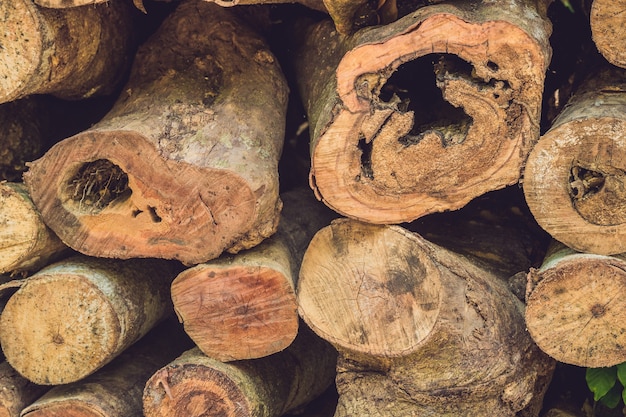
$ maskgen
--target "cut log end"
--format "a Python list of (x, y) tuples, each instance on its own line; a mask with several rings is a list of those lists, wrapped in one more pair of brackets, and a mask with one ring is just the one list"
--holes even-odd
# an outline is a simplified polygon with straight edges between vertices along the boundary
[(49, 225), (59, 237), (79, 252), (93, 256), (118, 258), (149, 257), (180, 260), (190, 264), (198, 263), (214, 258), (237, 243), (251, 226), (256, 208), (256, 199), (244, 180), (235, 173), (225, 170), (201, 168), (182, 162), (163, 159), (155, 148), (138, 133), (118, 132), (84, 133), (59, 143), (47, 153), (46, 157), (32, 163), (25, 179), (32, 197)]
[(626, 156), (622, 133), (626, 128), (626, 121), (613, 117), (583, 116), (577, 119), (569, 120), (550, 129), (537, 144), (530, 154), (525, 172), (524, 191), (528, 205), (538, 223), (556, 239), (579, 251), (608, 255), (626, 252), (626, 241), (622, 238), (626, 233), (626, 215), (623, 208), (626, 197), (626, 166), (623, 162)]
[[(517, 183), (525, 156), (538, 136), (539, 109), (548, 52), (519, 27), (503, 21), (493, 21), (470, 23), (452, 13), (442, 13), (428, 17), (413, 29), (375, 43), (367, 43), (351, 50), (343, 57), (336, 71), (338, 97), (341, 103), (329, 125), (315, 128), (321, 132), (312, 152), (311, 182), (327, 204), (344, 215), (374, 223), (393, 223), (410, 221), (429, 213), (460, 208), (476, 196)], [(379, 31), (390, 34), (394, 25), (390, 24)]]
[(93, 371), (101, 367), (107, 360), (107, 356), (116, 350), (121, 325), (111, 305), (97, 287), (77, 277), (67, 275), (61, 278), (50, 276), (28, 283), (8, 301), (0, 321), (0, 337), (5, 354), (10, 364), (29, 380), (42, 385), (52, 385), (72, 382), (84, 376), (84, 369)]
[[(316, 333), (337, 347), (362, 354), (390, 357), (407, 354), (416, 349), (428, 336), (438, 319), (441, 287), (438, 269), (425, 252), (415, 251), (411, 233), (399, 228), (389, 228), (347, 221), (338, 220), (320, 231), (313, 239), (303, 259), (298, 286), (299, 311), (301, 316)], [(368, 236), (367, 245), (359, 240), (360, 235)], [(367, 259), (388, 260), (387, 262), (368, 262)], [(325, 265), (320, 271), (319, 264)]]
[[(526, 321), (529, 332), (536, 343), (544, 352), (561, 362), (583, 367), (603, 367), (610, 366), (626, 361), (626, 296), (626, 265), (624, 261), (609, 257), (581, 254), (571, 256), (569, 261), (562, 260), (563, 265), (550, 268), (540, 274), (541, 280), (533, 290), (527, 300)], [(555, 308), (555, 306), (566, 306), (566, 308)]]
[(590, 15), (590, 22), (592, 33), (592, 38), (599, 52), (612, 64), (626, 69), (626, 48), (622, 45), (626, 45), (626, 31), (624, 27), (626, 23), (626, 2), (623, 0), (593, 0)]
[(189, 364), (183, 365), (174, 372), (170, 373), (167, 367), (163, 368), (155, 373), (146, 384), (146, 388), (143, 399), (144, 415), (152, 417), (168, 417), (203, 416), (212, 417), (233, 416), (252, 416), (249, 400), (230, 376), (225, 374), (214, 368), (198, 365)]
[(294, 288), (291, 284), (291, 278), (287, 278), (277, 270), (260, 266), (230, 266), (203, 264), (181, 273), (172, 284), (172, 299), (177, 313), (184, 326), (187, 333), (207, 356), (223, 361), (259, 358), (283, 350), (294, 340), (298, 330), (297, 307)]

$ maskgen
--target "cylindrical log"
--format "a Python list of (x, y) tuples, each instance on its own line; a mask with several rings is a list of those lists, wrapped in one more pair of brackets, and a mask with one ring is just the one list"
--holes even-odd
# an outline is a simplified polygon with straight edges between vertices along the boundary
[(337, 32), (344, 35), (349, 35), (361, 27), (382, 24), (387, 24), (395, 20), (398, 14), (396, 0), (382, 0), (375, 2), (371, 2), (368, 0), (324, 0), (323, 2), (334, 23)]
[(29, 196), (25, 186), (21, 183), (2, 182), (0, 186), (0, 273), (10, 273), (36, 270), (50, 263), (68, 250), (67, 246), (46, 226)]
[(543, 351), (560, 362), (583, 367), (606, 367), (626, 362), (626, 259), (623, 255), (609, 256), (577, 252), (555, 241), (541, 268), (530, 271), (527, 295), (526, 324), (532, 338)]
[(253, 246), (275, 232), (280, 208), (277, 167), (284, 134), (287, 88), (278, 64), (265, 43), (224, 8), (202, 1), (183, 2), (166, 20), (157, 33), (140, 48), (123, 94), (103, 120), (88, 130), (58, 143), (33, 164), (24, 176), (34, 201), (46, 222), (68, 246), (87, 255), (118, 258), (155, 257), (180, 260), (188, 264), (197, 264), (217, 257), (225, 250), (233, 252)]
[(590, 22), (592, 38), (599, 52), (605, 57), (608, 62), (619, 67), (626, 68), (626, 14), (626, 1), (622, 0), (593, 0), (591, 5)]
[(541, 138), (530, 153), (525, 170), (523, 187), (528, 206), (539, 224), (557, 240), (578, 251), (609, 255), (626, 252), (626, 213), (623, 209), (626, 193), (626, 75), (620, 68), (610, 68), (591, 75), (580, 87), (546, 133)]
[(32, 94), (50, 93), (62, 98), (73, 99), (85, 98), (98, 94), (109, 94), (117, 89), (130, 64), (134, 47), (128, 6), (125, 0), (113, 0), (103, 4), (86, 7), (60, 10), (41, 8), (31, 0), (4, 1), (0, 6), (0, 22), (4, 30), (1, 40), (0, 67), (4, 76), (0, 79), (0, 102), (6, 102)]
[(173, 320), (169, 320), (154, 329), (138, 342), (124, 352), (112, 362), (93, 374), (80, 381), (54, 387), (44, 395), (23, 410), (21, 417), (121, 417), (142, 416), (142, 394), (146, 381), (159, 369), (193, 346), (191, 341), (184, 333), (180, 325)]
[(537, 416), (554, 367), (554, 361), (538, 349), (525, 329), (522, 304), (509, 290), (505, 280), (464, 256), (446, 250), (401, 227), (366, 224), (342, 218), (318, 232), (311, 242), (303, 259), (297, 291), (301, 316), (316, 333), (334, 345), (339, 352), (337, 387), (340, 395), (336, 416), (407, 416), (411, 415), (454, 416), (483, 416), (487, 409), (490, 416)]
[(205, 355), (221, 361), (226, 361), (259, 358), (281, 351), (292, 343), (298, 331), (298, 319), (295, 289), (301, 259), (312, 236), (321, 228), (329, 224), (334, 214), (325, 206), (315, 199), (310, 189), (296, 189), (281, 195), (284, 205), (277, 233), (254, 248), (195, 266), (180, 273), (172, 283), (171, 294), (175, 310), (186, 331)]
[(143, 395), (143, 409), (145, 417), (278, 417), (293, 409), (305, 404), (315, 398), (331, 385), (335, 374), (336, 352), (330, 345), (313, 334), (303, 325), (294, 343), (284, 350), (268, 357), (224, 363), (208, 357), (197, 348), (192, 349), (155, 373), (147, 383)]
[(296, 25), (298, 33), (305, 33), (294, 57), (300, 92), (309, 116), (311, 135), (311, 186), (325, 203), (343, 215), (373, 223), (397, 223), (410, 221), (429, 213), (458, 209), (477, 196), (516, 183), (527, 154), (539, 135), (539, 121), (544, 75), (552, 53), (548, 41), (551, 26), (545, 15), (545, 6), (510, 0), (505, 2), (437, 4), (421, 8), (387, 25), (361, 29), (349, 38), (338, 35), (329, 20), (308, 26)]
[(19, 417), (22, 410), (38, 398), (47, 391), (49, 387), (35, 384), (23, 377), (16, 371), (5, 360), (0, 365), (0, 417)]
[(0, 317), (0, 342), (8, 362), (23, 376), (36, 383), (44, 385), (66, 384), (86, 377), (108, 363), (144, 335), (166, 316), (172, 314), (169, 287), (176, 273), (169, 262), (160, 260), (117, 260), (90, 258), (78, 255), (45, 267), (30, 277), (26, 282), (8, 301)]

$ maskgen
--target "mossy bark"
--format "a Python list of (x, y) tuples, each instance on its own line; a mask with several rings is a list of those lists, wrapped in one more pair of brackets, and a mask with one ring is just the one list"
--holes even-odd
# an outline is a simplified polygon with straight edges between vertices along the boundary
[(112, 110), (95, 126), (55, 145), (40, 159), (32, 163), (25, 179), (34, 201), (46, 222), (68, 246), (91, 256), (124, 258), (155, 257), (179, 260), (187, 264), (195, 264), (216, 258), (224, 251), (234, 252), (254, 246), (275, 232), (281, 206), (278, 194), (278, 164), (283, 142), (287, 94), (286, 83), (276, 60), (263, 40), (227, 10), (203, 1), (184, 2), (166, 19), (160, 29), (139, 50), (127, 85)]
[(361, 29), (349, 37), (338, 35), (329, 19), (309, 26), (297, 25), (296, 32), (304, 35), (294, 56), (300, 92), (309, 118), (311, 135), (311, 186), (325, 203), (343, 215), (372, 223), (397, 223), (409, 221), (430, 213), (458, 209), (477, 196), (518, 182), (527, 154), (539, 136), (539, 121), (544, 75), (552, 53), (548, 40), (552, 26), (545, 16), (546, 4), (518, 1), (440, 4), (423, 7), (387, 25)]

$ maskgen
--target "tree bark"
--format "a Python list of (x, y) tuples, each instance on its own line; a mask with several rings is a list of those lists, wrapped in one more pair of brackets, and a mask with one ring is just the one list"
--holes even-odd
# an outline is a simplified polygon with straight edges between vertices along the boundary
[(33, 199), (47, 223), (68, 246), (91, 256), (120, 258), (149, 257), (177, 259), (187, 264), (195, 264), (216, 258), (225, 250), (233, 252), (254, 246), (275, 232), (281, 204), (278, 194), (278, 165), (284, 133), (287, 87), (277, 62), (263, 41), (238, 21), (229, 11), (206, 1), (183, 2), (166, 20), (156, 34), (140, 48), (125, 91), (103, 120), (88, 130), (58, 143), (32, 165), (25, 178)]
[(49, 389), (48, 387), (35, 384), (23, 377), (8, 364), (9, 363), (5, 361), (0, 364), (0, 417), (20, 417), (20, 412)]
[(8, 301), (0, 317), (0, 341), (7, 360), (21, 375), (38, 384), (51, 385), (71, 383), (88, 376), (112, 360), (172, 312), (171, 302), (169, 298), (169, 286), (176, 273), (168, 262), (159, 260), (134, 260), (122, 261), (76, 256), (44, 268), (29, 278), (26, 282)]
[(560, 362), (583, 367), (608, 367), (626, 361), (626, 265), (626, 259), (623, 255), (609, 256), (577, 252), (555, 241), (541, 268), (531, 271), (528, 277), (526, 324), (532, 338), (543, 351)]
[(320, 228), (329, 224), (334, 214), (322, 204), (316, 201), (310, 190), (298, 189), (283, 194), (284, 207), (277, 233), (256, 247), (235, 255), (223, 256), (213, 261), (197, 265), (180, 273), (171, 285), (171, 294), (175, 310), (186, 331), (204, 354), (221, 361), (227, 361), (259, 358), (281, 351), (292, 343), (298, 331), (298, 319), (295, 289), (300, 262), (310, 239)]
[(60, 10), (40, 8), (30, 0), (3, 1), (0, 7), (0, 21), (5, 30), (1, 42), (0, 67), (4, 75), (0, 80), (0, 103), (8, 102), (32, 94), (48, 93), (66, 99), (82, 99), (98, 94), (109, 94), (117, 89), (130, 64), (132, 53), (134, 48), (129, 10), (125, 1), (114, 0), (98, 6)]
[(550, 130), (545, 133), (529, 155), (524, 176), (524, 191), (528, 205), (538, 223), (556, 239), (579, 251), (608, 255), (626, 252), (626, 215), (623, 209), (623, 202), (626, 197), (626, 142), (623, 135), (626, 130), (626, 78), (621, 70), (616, 68), (603, 70), (590, 76), (580, 87), (554, 122)]
[(170, 320), (158, 326), (137, 343), (128, 349), (112, 362), (93, 374), (80, 381), (54, 387), (35, 402), (24, 408), (21, 417), (142, 417), (142, 393), (145, 384), (154, 372), (174, 359), (192, 346), (190, 339), (185, 337), (183, 330)]
[(335, 372), (336, 353), (334, 349), (303, 326), (293, 344), (281, 352), (263, 358), (223, 363), (206, 356), (196, 347), (155, 373), (147, 383), (143, 394), (144, 416), (149, 417), (165, 416), (172, 417), (277, 417), (314, 399), (331, 385)]
[(626, 8), (626, 1), (622, 0), (593, 0), (591, 7), (590, 18), (590, 23), (593, 40), (599, 52), (612, 64), (622, 68), (626, 68), (626, 35), (626, 14), (624, 11)]
[(398, 223), (413, 220), (426, 214), (460, 208), (475, 197), (517, 182), (526, 156), (539, 135), (540, 108), (544, 76), (551, 54), (549, 43), (550, 24), (545, 15), (546, 6), (509, 1), (474, 4), (440, 4), (424, 7), (388, 25), (362, 29), (348, 38), (334, 32), (332, 22), (324, 21), (305, 29), (298, 24), (299, 33), (305, 32), (295, 57), (299, 85), (311, 126), (311, 186), (325, 203), (343, 215), (373, 223)]
[(2, 182), (0, 188), (0, 273), (15, 273), (25, 271), (34, 271), (50, 263), (69, 250), (60, 240), (45, 224), (29, 196), (25, 186), (21, 183)]
[(509, 290), (504, 277), (496, 276), (482, 265), (463, 256), (446, 250), (399, 226), (379, 226), (342, 218), (321, 230), (312, 240), (303, 259), (297, 291), (300, 315), (315, 332), (335, 346), (339, 353), (337, 384), (340, 399), (335, 417), (362, 415), (375, 416), (484, 416), (487, 409), (492, 416), (537, 416), (554, 367), (554, 361), (538, 349), (525, 330), (522, 304)]
[(307, 7), (311, 9), (325, 12), (327, 11), (323, 0), (206, 0), (212, 2), (213, 2), (223, 7), (229, 7), (241, 5), (262, 4), (269, 4), (292, 3), (297, 3)]

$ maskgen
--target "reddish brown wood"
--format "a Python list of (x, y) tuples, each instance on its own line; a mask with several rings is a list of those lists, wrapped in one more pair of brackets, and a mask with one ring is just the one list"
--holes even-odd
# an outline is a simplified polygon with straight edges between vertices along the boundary
[(216, 258), (224, 251), (234, 252), (254, 246), (275, 232), (281, 206), (278, 194), (278, 162), (283, 142), (287, 92), (285, 80), (274, 57), (263, 40), (227, 10), (207, 2), (183, 2), (167, 19), (156, 34), (142, 46), (135, 58), (131, 78), (113, 109), (95, 126), (57, 144), (31, 166), (25, 178), (33, 200), (47, 223), (69, 247), (91, 256), (124, 258), (155, 257), (181, 260), (187, 264), (195, 264)]

